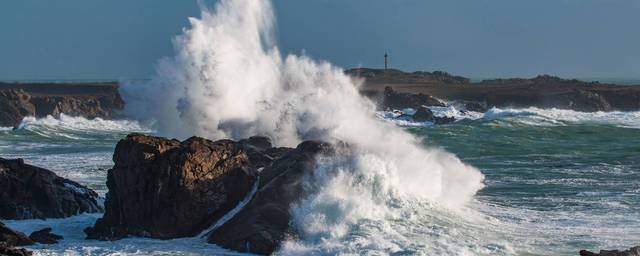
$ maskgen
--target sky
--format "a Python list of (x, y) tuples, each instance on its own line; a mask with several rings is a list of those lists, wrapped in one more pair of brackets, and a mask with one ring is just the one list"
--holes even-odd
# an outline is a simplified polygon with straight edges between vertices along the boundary
[[(303, 52), (317, 59), (326, 60), (344, 68), (359, 67), (383, 67), (383, 53), (389, 52), (391, 67), (409, 71), (423, 70), (428, 71), (439, 70), (474, 78), (515, 77), (532, 77), (538, 74), (550, 74), (564, 77), (593, 78), (640, 78), (640, 0), (361, 0), (273, 0), (278, 22), (277, 38), (282, 52), (299, 54)], [(0, 80), (119, 79), (145, 79), (152, 76), (157, 59), (173, 55), (171, 40), (188, 25), (187, 17), (199, 16), (199, 8), (196, 0), (55, 0), (1, 0), (0, 5)]]

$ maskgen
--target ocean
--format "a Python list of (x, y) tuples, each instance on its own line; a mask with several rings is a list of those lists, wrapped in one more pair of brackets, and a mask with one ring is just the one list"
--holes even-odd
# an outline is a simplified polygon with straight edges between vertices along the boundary
[[(640, 239), (640, 157), (640, 112), (580, 113), (566, 110), (516, 109), (492, 109), (485, 113), (463, 112), (452, 101), (450, 107), (432, 108), (437, 115), (455, 116), (459, 121), (441, 126), (411, 122), (393, 112), (378, 112), (374, 103), (359, 94), (364, 81), (346, 75), (343, 69), (305, 55), (282, 54), (276, 43), (276, 18), (270, 1), (238, 0), (220, 0), (211, 8), (203, 8), (200, 17), (189, 18), (190, 26), (173, 40), (175, 56), (158, 61), (151, 80), (120, 82), (120, 92), (126, 104), (123, 113), (127, 120), (89, 120), (79, 117), (25, 119), (18, 129), (0, 128), (0, 157), (23, 158), (29, 163), (51, 169), (61, 176), (80, 182), (104, 196), (107, 171), (112, 165), (111, 158), (116, 142), (130, 132), (140, 132), (182, 139), (195, 135), (212, 139), (239, 139), (254, 135), (269, 136), (276, 146), (294, 146), (307, 139), (344, 142), (352, 148), (350, 155), (318, 159), (318, 165), (302, 187), (320, 188), (302, 196), (291, 208), (290, 226), (299, 234), (284, 241), (276, 253), (282, 255), (576, 255), (579, 249), (626, 248), (637, 245)], [(237, 254), (206, 243), (201, 237), (166, 240), (131, 238), (110, 242), (85, 240), (82, 230), (95, 222), (100, 214), (86, 214), (65, 219), (6, 221), (8, 226), (27, 233), (48, 226), (66, 238), (60, 244), (30, 246), (39, 255), (210, 255)]]
[[(461, 113), (454, 108), (433, 108), (436, 114), (458, 113), (459, 122), (435, 126), (428, 123), (414, 123), (394, 117), (393, 113), (378, 112), (380, 118), (403, 128), (416, 136), (425, 148), (441, 148), (453, 153), (464, 162), (477, 168), (485, 175), (484, 186), (463, 209), (450, 210), (428, 200), (414, 200), (386, 202), (391, 210), (382, 216), (360, 214), (356, 224), (347, 226), (337, 241), (324, 238), (287, 242), (281, 254), (312, 252), (320, 254), (469, 255), (577, 255), (578, 250), (586, 248), (627, 248), (637, 244), (640, 236), (640, 112), (581, 113), (567, 110), (519, 109), (492, 109), (485, 113)], [(7, 158), (23, 158), (29, 163), (51, 169), (59, 175), (79, 182), (105, 195), (106, 171), (113, 165), (111, 158), (116, 142), (130, 132), (155, 133), (152, 129), (132, 120), (91, 120), (63, 115), (60, 119), (46, 118), (26, 118), (18, 129), (1, 128), (0, 133), (0, 156)], [(82, 230), (93, 223), (100, 214), (84, 214), (66, 219), (5, 221), (11, 227), (27, 232), (50, 226), (65, 238), (59, 245), (31, 245), (38, 255), (164, 255), (237, 254), (206, 243), (199, 237), (163, 241), (143, 238), (132, 238), (111, 242), (85, 240)]]

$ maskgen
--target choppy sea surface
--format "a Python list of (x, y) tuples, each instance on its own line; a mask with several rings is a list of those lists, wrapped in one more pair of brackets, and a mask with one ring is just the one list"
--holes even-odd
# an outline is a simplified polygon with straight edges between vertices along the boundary
[[(406, 120), (392, 112), (379, 112), (379, 118), (403, 127), (418, 137), (425, 147), (439, 147), (455, 154), (464, 162), (480, 169), (485, 176), (485, 188), (479, 191), (470, 205), (460, 212), (447, 211), (429, 202), (398, 202), (399, 215), (390, 217), (384, 222), (369, 223), (365, 220), (345, 234), (339, 254), (454, 255), (577, 255), (578, 249), (625, 248), (640, 244), (640, 112), (583, 113), (557, 109), (492, 109), (485, 113), (462, 112), (454, 107), (433, 108), (436, 115), (455, 115), (459, 120), (454, 123), (438, 126)], [(105, 184), (107, 171), (113, 164), (111, 157), (117, 141), (131, 132), (154, 133), (153, 129), (134, 121), (90, 119), (63, 116), (59, 118), (26, 118), (18, 129), (0, 128), (0, 158), (24, 158), (26, 162), (53, 170), (59, 175), (82, 183), (104, 196), (107, 191)], [(39, 255), (191, 255), (236, 254), (206, 243), (198, 237), (164, 241), (140, 238), (131, 238), (113, 242), (89, 241), (84, 239), (83, 229), (93, 223), (100, 214), (86, 214), (65, 219), (3, 221), (9, 226), (28, 233), (48, 226), (66, 238), (59, 245), (38, 245), (30, 247)], [(372, 243), (385, 246), (382, 251), (379, 247), (371, 247)]]

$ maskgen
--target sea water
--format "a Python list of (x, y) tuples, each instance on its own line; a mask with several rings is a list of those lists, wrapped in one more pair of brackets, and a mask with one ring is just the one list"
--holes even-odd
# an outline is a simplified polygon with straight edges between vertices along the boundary
[[(448, 255), (575, 255), (580, 248), (626, 248), (638, 244), (640, 237), (640, 123), (637, 112), (585, 113), (563, 110), (523, 109), (492, 109), (485, 113), (460, 113), (460, 120), (452, 124), (435, 126), (423, 123), (412, 123), (400, 126), (419, 137), (424, 147), (440, 147), (454, 153), (463, 161), (480, 169), (485, 176), (485, 185), (464, 210), (453, 211), (429, 201), (395, 201), (390, 208), (396, 210), (382, 217), (360, 218), (355, 225), (347, 226), (337, 240), (317, 238), (306, 241), (287, 241), (283, 249), (288, 253), (353, 254)], [(153, 129), (131, 120), (91, 120), (63, 115), (60, 119), (46, 118), (40, 119), (26, 118), (18, 129), (3, 128), (0, 132), (0, 156), (7, 158), (25, 158), (25, 162), (51, 169), (59, 175), (79, 182), (95, 190), (104, 197), (106, 172), (113, 164), (111, 158), (116, 142), (131, 132), (155, 133)], [(130, 238), (114, 242), (85, 240), (82, 230), (93, 224), (100, 214), (85, 214), (65, 219), (5, 221), (9, 226), (28, 233), (44, 227), (51, 227), (65, 238), (59, 245), (31, 245), (38, 255), (166, 255), (235, 254), (209, 244), (197, 237), (163, 241), (141, 238)], [(388, 122), (399, 122), (391, 113), (378, 112)], [(441, 109), (433, 108), (436, 114), (452, 113)]]

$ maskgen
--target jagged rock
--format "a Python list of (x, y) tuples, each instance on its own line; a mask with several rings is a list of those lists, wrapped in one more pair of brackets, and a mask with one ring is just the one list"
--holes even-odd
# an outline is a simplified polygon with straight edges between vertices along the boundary
[(260, 186), (254, 197), (243, 209), (227, 222), (209, 234), (208, 241), (222, 247), (242, 252), (247, 252), (261, 254), (270, 254), (275, 251), (286, 236), (296, 232), (289, 227), (291, 204), (303, 197), (303, 178), (314, 169), (316, 154), (330, 154), (334, 148), (329, 144), (313, 141), (306, 141), (297, 146), (294, 150), (289, 151), (262, 172), (260, 176)]
[(580, 256), (640, 256), (640, 246), (636, 246), (624, 251), (614, 250), (602, 250), (601, 249), (599, 253), (590, 252), (592, 251), (582, 250), (579, 252)]
[(451, 123), (455, 121), (455, 118), (453, 117), (446, 116), (442, 117), (434, 117), (435, 121), (435, 124), (440, 125), (447, 124)]
[(426, 122), (426, 121), (435, 123), (435, 118), (432, 111), (429, 108), (422, 106), (421, 107), (417, 109), (417, 110), (413, 116), (413, 120), (417, 122)]
[(0, 242), (0, 256), (29, 256), (33, 255), (33, 253), (25, 249), (21, 248), (16, 248), (12, 246), (10, 246), (3, 242)]
[(0, 158), (0, 218), (5, 219), (59, 218), (63, 218), (82, 213), (102, 212), (102, 208), (97, 202), (98, 195), (93, 191), (73, 181), (58, 176), (51, 171), (24, 163), (23, 159), (6, 159)]
[(14, 84), (0, 83), (0, 126), (5, 127), (17, 127), (25, 116), (45, 117), (50, 115), (54, 117), (59, 117), (62, 113), (72, 116), (80, 116), (88, 118), (112, 118), (116, 116), (118, 111), (124, 108), (124, 102), (120, 96), (117, 84)]
[(165, 239), (180, 237), (194, 236), (206, 228), (238, 204), (252, 188), (258, 177), (257, 171), (258, 165), (253, 162), (269, 163), (267, 158), (256, 159), (247, 153), (246, 145), (251, 145), (250, 151), (255, 153), (265, 150), (270, 144), (262, 138), (253, 138), (241, 143), (228, 140), (211, 141), (203, 138), (193, 137), (182, 142), (175, 140), (138, 134), (131, 134), (117, 144), (113, 158), (116, 165), (108, 171), (107, 186), (109, 190), (105, 204), (106, 210), (104, 216), (96, 222), (94, 226), (85, 230), (89, 239), (113, 240), (122, 238), (128, 235), (142, 236)]
[(17, 127), (25, 116), (35, 115), (35, 106), (29, 102), (31, 97), (22, 90), (0, 90), (0, 127)]
[(24, 234), (24, 233), (13, 230), (4, 225), (1, 221), (0, 224), (0, 243), (4, 243), (7, 246), (23, 246), (30, 245), (34, 243), (31, 239)]
[(477, 102), (467, 102), (465, 105), (465, 109), (468, 111), (478, 112), (482, 113), (487, 112), (488, 109), (482, 104), (481, 104)]
[(385, 87), (384, 93), (382, 101), (382, 106), (385, 108), (399, 109), (408, 108), (412, 108), (416, 109), (422, 106), (438, 106), (443, 107), (447, 105), (440, 100), (432, 96), (420, 93), (416, 94), (408, 93), (402, 93), (394, 91), (391, 87)]
[(34, 232), (29, 235), (29, 237), (32, 241), (43, 244), (54, 244), (58, 243), (58, 240), (62, 240), (63, 236), (52, 233), (51, 234), (52, 229), (50, 228), (47, 228)]

